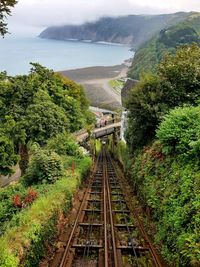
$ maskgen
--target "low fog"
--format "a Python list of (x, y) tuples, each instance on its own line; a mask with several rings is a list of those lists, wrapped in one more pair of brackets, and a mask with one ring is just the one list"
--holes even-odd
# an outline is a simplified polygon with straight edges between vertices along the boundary
[(74, 24), (80, 24), (87, 21), (93, 21), (103, 16), (115, 16), (131, 14), (150, 14), (171, 13), (179, 11), (200, 11), (200, 4), (199, 0), (170, 0), (166, 1), (160, 0), (119, 0), (51, 0), (19, 0), (19, 2), (13, 10), (12, 15), (13, 16), (8, 19), (10, 31), (22, 32), (20, 31), (38, 32), (45, 27), (53, 25)]

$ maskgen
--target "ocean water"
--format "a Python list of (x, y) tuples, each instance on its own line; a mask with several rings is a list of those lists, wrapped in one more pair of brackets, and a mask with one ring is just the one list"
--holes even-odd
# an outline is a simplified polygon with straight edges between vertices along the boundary
[(130, 52), (130, 48), (125, 46), (100, 43), (96, 43), (72, 41), (62, 41), (43, 39), (36, 37), (9, 37), (4, 39), (0, 39), (0, 71), (4, 71), (6, 70), (9, 75), (26, 74), (30, 71), (30, 62), (39, 63), (56, 71), (80, 68), (94, 66), (110, 66), (120, 64), (125, 60), (131, 58), (134, 52)]

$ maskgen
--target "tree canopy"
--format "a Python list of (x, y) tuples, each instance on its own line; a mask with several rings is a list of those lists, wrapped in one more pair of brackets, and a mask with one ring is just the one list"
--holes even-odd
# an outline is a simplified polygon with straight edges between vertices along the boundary
[(146, 144), (155, 136), (155, 130), (165, 114), (171, 109), (178, 106), (182, 106), (184, 104), (189, 104), (196, 105), (197, 101), (200, 96), (200, 49), (198, 45), (194, 44), (190, 46), (184, 46), (178, 49), (175, 55), (167, 55), (158, 66), (157, 75), (154, 75), (150, 73), (144, 75), (138, 85), (131, 90), (127, 105), (129, 112), (129, 123), (126, 135), (128, 143), (133, 150)]
[(73, 132), (82, 128), (91, 121), (88, 104), (82, 87), (74, 82), (69, 80), (54, 72), (45, 68), (38, 64), (32, 64), (32, 68), (29, 75), (18, 76), (14, 77), (7, 76), (6, 73), (1, 73), (0, 78), (0, 85), (1, 89), (0, 96), (0, 114), (1, 120), (0, 125), (5, 124), (7, 116), (13, 120), (12, 134), (10, 134), (14, 143), (16, 153), (19, 153), (21, 158), (20, 165), (21, 169), (25, 171), (28, 161), (28, 155), (27, 144), (30, 142), (36, 142), (43, 147), (46, 144), (48, 139), (53, 137), (62, 132)]
[(0, 173), (6, 175), (12, 172), (12, 170), (8, 167), (13, 166), (17, 163), (18, 157), (16, 151), (15, 153), (15, 148), (13, 134), (13, 130), (12, 130), (15, 125), (15, 123), (11, 118), (7, 117), (5, 117), (3, 123), (0, 123)]
[(7, 26), (7, 22), (6, 24), (5, 20), (8, 15), (11, 15), (11, 8), (15, 6), (14, 5), (19, 1), (15, 0), (1, 0), (0, 3), (0, 35), (4, 36), (8, 31)]

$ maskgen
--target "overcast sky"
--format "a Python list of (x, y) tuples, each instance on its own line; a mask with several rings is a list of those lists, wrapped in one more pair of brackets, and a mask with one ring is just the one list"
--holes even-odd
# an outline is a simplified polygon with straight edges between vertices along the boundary
[(53, 25), (72, 24), (78, 24), (87, 21), (91, 21), (103, 16), (113, 16), (131, 14), (150, 14), (171, 13), (179, 11), (200, 11), (200, 0), (18, 0), (18, 3), (13, 10), (11, 19), (9, 17), (9, 30), (14, 31), (17, 29), (23, 31), (24, 27), (37, 31), (42, 28)]

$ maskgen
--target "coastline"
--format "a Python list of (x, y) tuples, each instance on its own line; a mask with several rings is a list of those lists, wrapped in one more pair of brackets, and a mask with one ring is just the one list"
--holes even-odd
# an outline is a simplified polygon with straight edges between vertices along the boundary
[(88, 43), (97, 44), (118, 46), (126, 46), (130, 48), (130, 49), (132, 48), (132, 44), (126, 43), (128, 44), (124, 43), (111, 42), (105, 41), (96, 41), (88, 39), (84, 39), (68, 38), (59, 38), (61, 39), (56, 38), (52, 38), (44, 37), (40, 35), (37, 36), (37, 37), (42, 39), (55, 40), (62, 41), (73, 42), (77, 42)]
[(116, 93), (109, 85), (109, 81), (113, 79), (117, 79), (126, 78), (127, 74), (130, 64), (130, 59), (124, 61), (121, 65), (109, 66), (98, 66), (82, 68), (70, 70), (62, 71), (58, 71), (63, 75), (69, 78), (82, 85), (86, 94), (86, 95), (89, 100), (91, 105), (96, 107), (105, 108), (113, 110), (120, 109), (121, 107), (121, 96)]

